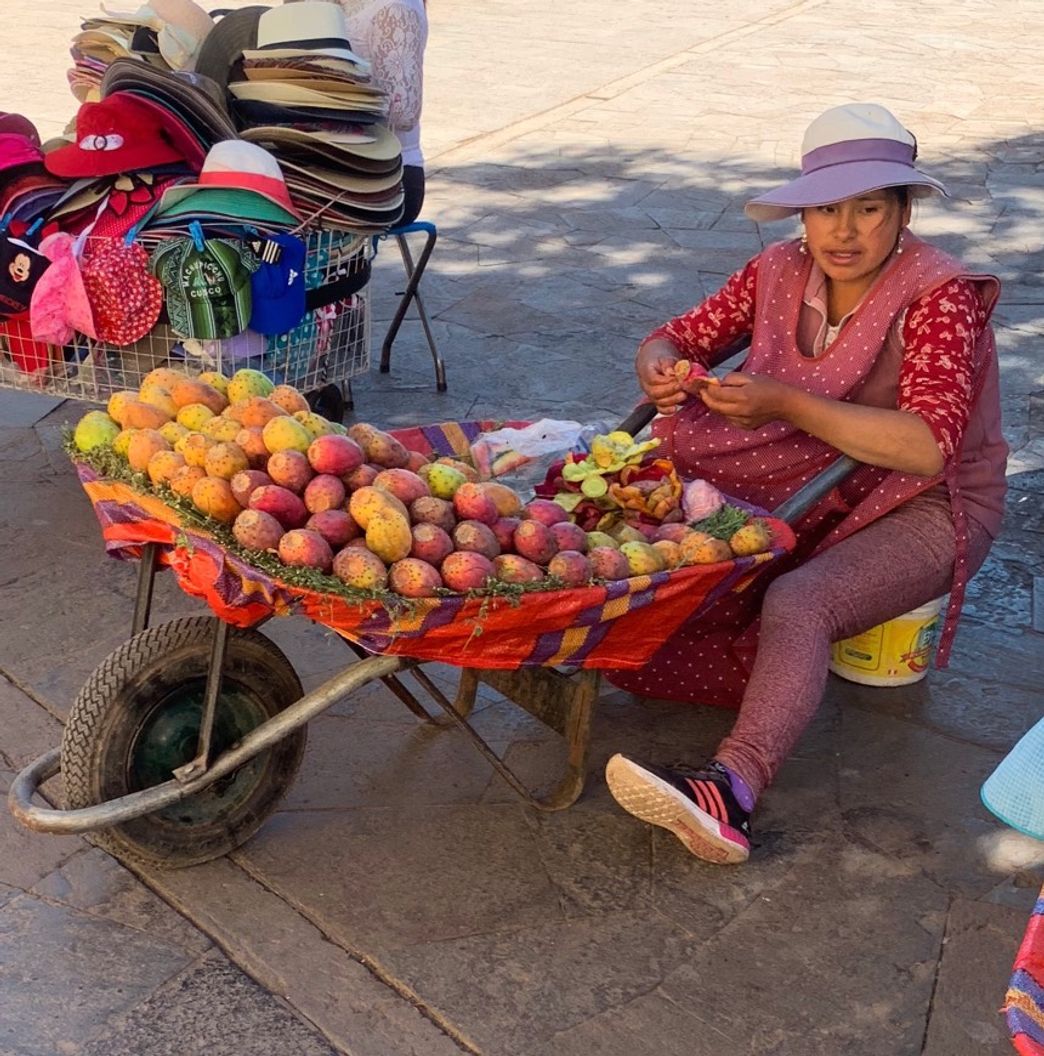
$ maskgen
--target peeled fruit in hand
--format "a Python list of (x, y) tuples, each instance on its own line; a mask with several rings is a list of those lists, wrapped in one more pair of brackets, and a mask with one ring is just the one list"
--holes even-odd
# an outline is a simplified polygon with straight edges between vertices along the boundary
[(292, 386), (285, 384), (275, 386), (268, 398), (282, 409), (284, 413), (291, 415), (299, 411), (308, 412), (310, 408), (306, 399), (299, 391)]
[(516, 529), (513, 537), (515, 550), (522, 556), (539, 565), (546, 566), (557, 551), (557, 546), (549, 525), (537, 520), (523, 520)]
[(238, 473), (248, 469), (249, 461), (244, 451), (233, 442), (216, 444), (206, 452), (204, 467), (208, 475), (222, 478), (229, 480)]
[(590, 562), (584, 554), (574, 550), (560, 550), (551, 560), (548, 565), (548, 574), (560, 580), (567, 586), (578, 586), (588, 583), (592, 577), (592, 567)]
[(232, 493), (229, 481), (218, 477), (206, 476), (195, 484), (192, 490), (191, 499), (194, 505), (203, 513), (223, 523), (231, 524), (242, 510)]
[(315, 438), (307, 448), (307, 458), (313, 469), (318, 473), (331, 474), (341, 478), (363, 464), (365, 455), (359, 445), (346, 436), (327, 434)]
[(346, 496), (345, 487), (339, 477), (328, 474), (320, 474), (309, 481), (304, 490), (303, 497), (305, 505), (309, 512), (313, 514), (328, 510), (339, 509), (343, 508)]
[(590, 549), (586, 555), (592, 566), (592, 573), (595, 578), (611, 581), (621, 580), (631, 577), (630, 566), (627, 559), (618, 548), (607, 546), (598, 546)]
[(277, 550), (280, 541), (284, 534), (284, 530), (281, 524), (269, 514), (259, 510), (247, 509), (237, 515), (232, 527), (233, 535), (240, 544), (248, 549), (264, 551)]
[(305, 528), (315, 531), (324, 537), (334, 550), (339, 549), (360, 535), (361, 530), (349, 514), (342, 509), (328, 509), (311, 515), (306, 523)]
[(422, 496), (409, 504), (409, 517), (414, 524), (430, 523), (438, 526), (450, 534), (458, 521), (451, 502), (432, 496)]
[(104, 411), (90, 411), (81, 418), (74, 431), (74, 444), (79, 451), (85, 452), (102, 445), (112, 444), (121, 431), (119, 423)]
[(389, 565), (409, 556), (413, 543), (413, 539), (408, 517), (386, 507), (370, 515), (365, 531), (366, 544), (369, 549)]
[(553, 501), (544, 499), (533, 499), (524, 507), (522, 516), (549, 526), (556, 523), (569, 520), (569, 515), (559, 504)]
[(433, 496), (447, 500), (452, 500), (459, 487), (468, 482), (466, 476), (455, 468), (438, 463), (431, 463), (421, 469), (418, 475), (425, 480)]
[(454, 541), (445, 530), (433, 524), (422, 523), (413, 525), (411, 532), (413, 539), (410, 556), (420, 559), (437, 568), (442, 562), (454, 549)]
[(248, 506), (250, 497), (256, 489), (273, 483), (268, 474), (260, 470), (248, 469), (238, 472), (230, 478), (230, 483), (234, 497), (244, 507)]
[(456, 551), (446, 556), (442, 563), (440, 570), (444, 585), (452, 590), (463, 592), (483, 587), (487, 579), (495, 577), (493, 561), (479, 553), (471, 551)]
[(770, 550), (772, 546), (772, 536), (764, 522), (755, 518), (739, 529), (730, 537), (728, 545), (735, 555), (744, 556), (760, 553)]
[(182, 455), (172, 450), (163, 450), (155, 453), (149, 460), (147, 466), (147, 473), (153, 485), (169, 484), (172, 477), (177, 470), (185, 466), (185, 461)]
[(278, 553), (280, 560), (285, 564), (290, 566), (311, 568), (326, 572), (331, 571), (333, 560), (333, 553), (328, 542), (317, 532), (306, 529), (297, 529), (286, 532), (278, 542)]
[(314, 439), (301, 423), (292, 417), (283, 415), (272, 419), (263, 426), (263, 440), (269, 452), (274, 453), (283, 450), (295, 450), (305, 454)]
[(621, 546), (620, 551), (627, 561), (632, 575), (645, 575), (663, 571), (665, 567), (665, 563), (661, 554), (648, 542), (631, 541), (625, 543)]
[(522, 556), (515, 554), (505, 554), (495, 558), (493, 563), (495, 578), (502, 582), (517, 584), (539, 582), (545, 578), (543, 570), (531, 561)]
[(227, 384), (227, 397), (230, 403), (235, 403), (252, 396), (268, 397), (275, 388), (274, 383), (263, 373), (254, 369), (241, 369), (234, 374)]
[(266, 471), (275, 483), (301, 494), (314, 475), (306, 457), (300, 450), (286, 449), (272, 454), (267, 460)]
[(136, 432), (132, 437), (128, 445), (127, 458), (132, 470), (142, 473), (146, 472), (149, 461), (153, 455), (159, 451), (170, 450), (171, 446), (158, 431), (151, 429), (143, 429)]
[(337, 553), (334, 559), (332, 569), (335, 576), (348, 586), (360, 590), (381, 590), (387, 587), (388, 571), (386, 565), (377, 555), (363, 547), (349, 545)]
[(706, 533), (695, 531), (690, 531), (679, 544), (683, 563), (687, 565), (700, 564), (711, 564), (731, 560), (733, 555), (729, 544)]
[(500, 546), (494, 533), (490, 527), (481, 522), (467, 520), (457, 524), (452, 533), (452, 539), (458, 551), (473, 551), (481, 554), (491, 560), (497, 557), (500, 552)]
[(299, 496), (289, 490), (278, 485), (263, 485), (252, 491), (249, 500), (250, 508), (257, 509), (272, 515), (287, 529), (301, 527), (308, 518), (308, 512)]
[(413, 598), (432, 597), (443, 585), (443, 581), (437, 569), (425, 561), (410, 556), (393, 563), (389, 570), (389, 589), (402, 596)]
[(461, 520), (476, 520), (488, 525), (494, 524), (499, 519), (500, 514), (493, 500), (480, 483), (464, 482), (456, 490), (453, 496), (454, 511)]

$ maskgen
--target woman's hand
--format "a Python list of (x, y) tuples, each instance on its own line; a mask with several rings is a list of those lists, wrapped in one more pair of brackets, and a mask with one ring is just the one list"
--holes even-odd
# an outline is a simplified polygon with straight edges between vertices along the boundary
[(669, 341), (658, 339), (647, 343), (640, 348), (636, 357), (635, 366), (638, 381), (644, 393), (652, 400), (660, 414), (673, 415), (688, 396), (682, 388), (673, 366), (680, 358), (677, 350)]
[(733, 372), (726, 376), (719, 385), (706, 385), (701, 387), (701, 399), (710, 410), (725, 417), (729, 423), (744, 429), (755, 430), (772, 421), (787, 419), (787, 408), (790, 397), (796, 391), (790, 386), (767, 376)]

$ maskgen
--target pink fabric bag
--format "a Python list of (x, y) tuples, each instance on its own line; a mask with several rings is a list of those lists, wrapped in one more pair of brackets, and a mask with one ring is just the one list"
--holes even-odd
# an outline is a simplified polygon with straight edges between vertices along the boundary
[(58, 346), (66, 345), (77, 331), (93, 339), (97, 337), (93, 313), (87, 295), (77, 257), (75, 240), (67, 232), (56, 232), (43, 240), (39, 248), (52, 263), (37, 282), (32, 295), (30, 307), (30, 324), (33, 338), (41, 342)]

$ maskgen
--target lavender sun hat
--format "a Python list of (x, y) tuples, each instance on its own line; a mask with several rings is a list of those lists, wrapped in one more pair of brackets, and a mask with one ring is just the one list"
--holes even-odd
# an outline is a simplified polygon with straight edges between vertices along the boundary
[(934, 193), (948, 196), (942, 184), (913, 166), (917, 151), (915, 137), (885, 108), (876, 104), (863, 103), (839, 106), (826, 111), (809, 125), (802, 142), (801, 176), (748, 202), (745, 208), (746, 215), (758, 223), (786, 218), (807, 207), (829, 204), (887, 187), (907, 186), (913, 197), (926, 197)]

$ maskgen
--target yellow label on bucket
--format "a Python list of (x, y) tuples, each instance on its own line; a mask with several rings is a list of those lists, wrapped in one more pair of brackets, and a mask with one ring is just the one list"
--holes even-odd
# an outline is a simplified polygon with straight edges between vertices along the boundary
[(932, 603), (833, 645), (830, 667), (837, 674), (849, 680), (870, 685), (893, 686), (913, 683), (924, 677), (929, 665), (939, 620), (939, 603)]

